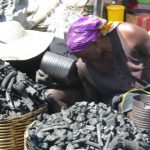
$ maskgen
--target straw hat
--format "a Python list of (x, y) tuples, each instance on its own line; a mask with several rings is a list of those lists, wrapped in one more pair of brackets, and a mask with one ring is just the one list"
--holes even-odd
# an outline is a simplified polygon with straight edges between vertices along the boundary
[(34, 57), (40, 54), (45, 51), (52, 41), (54, 37), (54, 34), (47, 32), (43, 32), (32, 30), (25, 30), (19, 22), (15, 21), (8, 21), (4, 22), (1, 22), (0, 25), (0, 59), (5, 60), (26, 60)]

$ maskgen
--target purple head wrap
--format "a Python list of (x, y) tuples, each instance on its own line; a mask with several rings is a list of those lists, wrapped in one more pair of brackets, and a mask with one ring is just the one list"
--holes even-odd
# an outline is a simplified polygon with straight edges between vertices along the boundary
[(91, 42), (98, 38), (99, 35), (100, 37), (100, 30), (102, 27), (106, 22), (106, 20), (92, 15), (88, 15), (81, 18), (76, 21), (70, 26), (67, 36), (67, 45), (69, 49), (70, 52), (75, 53), (73, 52), (78, 52), (83, 50), (87, 47), (88, 47)]

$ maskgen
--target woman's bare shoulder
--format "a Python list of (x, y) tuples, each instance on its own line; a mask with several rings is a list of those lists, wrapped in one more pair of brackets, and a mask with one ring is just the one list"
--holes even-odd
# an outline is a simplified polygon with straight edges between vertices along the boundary
[(133, 45), (134, 42), (134, 45), (139, 45), (141, 43), (145, 42), (149, 37), (148, 33), (145, 29), (134, 24), (128, 23), (124, 22), (126, 23), (123, 23), (118, 26), (118, 30), (119, 32), (125, 40), (129, 42), (130, 43), (131, 41)]
[(124, 22), (126, 23), (123, 23), (118, 26), (118, 30), (123, 34), (131, 36), (142, 35), (140, 34), (144, 35), (148, 33), (147, 32), (144, 28), (140, 27), (139, 26), (134, 24), (128, 23)]

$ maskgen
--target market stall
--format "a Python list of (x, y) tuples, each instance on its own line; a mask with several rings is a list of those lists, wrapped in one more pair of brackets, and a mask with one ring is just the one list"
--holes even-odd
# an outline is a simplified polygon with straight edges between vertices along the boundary
[[(26, 56), (19, 53), (23, 57), (13, 57), (13, 60), (5, 59), (0, 61), (0, 103), (1, 107), (0, 112), (0, 150), (28, 150), (68, 150), (72, 149), (85, 150), (95, 150), (93, 149), (112, 150), (118, 149), (145, 150), (150, 149), (149, 117), (150, 113), (149, 102), (149, 97), (147, 97), (150, 93), (146, 91), (149, 88), (143, 89), (145, 95), (142, 97), (134, 97), (133, 118), (131, 120), (111, 106), (103, 103), (90, 102), (86, 102), (84, 98), (82, 102), (77, 102), (68, 108), (59, 108), (57, 113), (51, 113), (52, 107), (49, 106), (50, 102), (45, 97), (44, 93), (47, 89), (56, 88), (64, 88), (69, 89), (73, 87), (79, 89), (82, 85), (77, 72), (76, 63), (79, 59), (67, 50), (66, 37), (71, 24), (81, 17), (92, 15), (106, 19), (111, 23), (115, 22), (119, 23), (126, 22), (132, 23), (137, 25), (148, 31), (150, 30), (150, 1), (142, 1), (106, 0), (108, 1), (98, 0), (76, 0), (72, 1), (68, 0), (43, 1), (37, 0), (19, 1), (15, 0), (10, 2), (0, 1), (0, 22), (8, 22), (13, 20), (18, 22), (27, 30), (32, 30), (49, 33), (52, 35), (49, 39), (49, 46), (50, 52), (44, 53), (42, 50), (42, 55), (33, 59), (20, 60)], [(39, 84), (35, 79), (35, 70), (40, 69), (48, 74), (50, 77), (46, 82), (50, 84)], [(114, 73), (128, 84), (122, 74), (112, 69)], [(122, 100), (129, 99), (127, 95), (138, 91), (123, 93)], [(44, 43), (40, 38), (37, 48)], [(110, 26), (109, 25), (103, 28), (103, 34)], [(0, 39), (1, 44), (8, 44), (4, 42)], [(100, 50), (96, 48), (97, 54)], [(17, 53), (12, 52), (13, 56)], [(125, 107), (122, 103), (121, 107)], [(96, 75), (92, 75), (96, 78)]]

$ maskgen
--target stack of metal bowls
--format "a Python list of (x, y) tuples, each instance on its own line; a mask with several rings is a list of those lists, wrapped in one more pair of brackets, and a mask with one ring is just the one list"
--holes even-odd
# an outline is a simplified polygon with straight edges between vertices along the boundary
[(150, 95), (146, 94), (138, 94), (140, 95), (136, 95), (134, 98), (133, 103), (132, 116), (133, 114), (132, 118), (133, 116), (133, 121), (135, 125), (138, 129), (145, 130), (149, 132), (150, 132)]
[(50, 52), (47, 51), (44, 55), (41, 61), (40, 68), (42, 70), (49, 75), (55, 79), (55, 80), (65, 82), (69, 76), (73, 75), (73, 73), (76, 73), (76, 60), (57, 54)]

